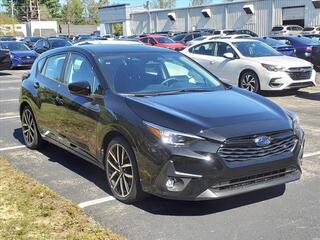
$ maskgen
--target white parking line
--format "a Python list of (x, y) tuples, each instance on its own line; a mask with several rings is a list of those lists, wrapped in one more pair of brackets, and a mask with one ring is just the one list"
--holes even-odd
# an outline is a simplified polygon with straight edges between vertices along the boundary
[(303, 157), (310, 157), (320, 155), (320, 151), (319, 151), (312, 153), (304, 154)]
[(11, 119), (20, 118), (20, 116), (18, 115), (13, 116), (1, 117), (0, 116), (0, 120), (4, 120)]
[(13, 90), (18, 90), (21, 88), (13, 87), (10, 87), (6, 88), (0, 88), (0, 91), (4, 91)]
[(105, 202), (112, 201), (116, 199), (112, 196), (108, 196), (108, 197), (101, 198), (89, 201), (83, 202), (77, 205), (81, 208), (84, 208), (90, 206), (98, 204)]
[(0, 148), (0, 152), (5, 151), (19, 149), (27, 147), (24, 145), (20, 145), (16, 146), (8, 147)]
[(7, 102), (16, 102), (20, 99), (7, 99), (3, 100), (0, 100), (0, 103)]
[(19, 83), (23, 81), (20, 80), (0, 80), (0, 83)]

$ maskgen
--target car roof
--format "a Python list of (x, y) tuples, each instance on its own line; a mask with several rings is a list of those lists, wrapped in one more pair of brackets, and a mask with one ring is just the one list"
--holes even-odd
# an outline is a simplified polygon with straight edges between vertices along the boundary
[(23, 42), (19, 41), (0, 41), (0, 43), (16, 43), (25, 44)]
[(142, 42), (136, 41), (117, 40), (116, 40), (87, 40), (89, 41), (85, 41), (74, 44), (74, 46), (90, 45), (107, 44), (111, 44), (115, 45), (115, 44), (132, 45), (145, 45)]

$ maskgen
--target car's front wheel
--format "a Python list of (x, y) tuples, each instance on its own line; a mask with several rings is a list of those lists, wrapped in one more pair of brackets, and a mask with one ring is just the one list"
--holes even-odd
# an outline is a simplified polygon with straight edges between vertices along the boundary
[(44, 141), (41, 136), (38, 130), (35, 118), (30, 107), (26, 106), (24, 108), (22, 112), (21, 119), (23, 135), (24, 140), (27, 147), (33, 149), (37, 149), (41, 148), (44, 144)]
[(242, 73), (241, 77), (240, 75), (239, 87), (246, 89), (251, 92), (253, 92), (258, 93), (260, 90), (260, 86), (259, 79), (256, 73), (252, 71), (247, 71), (243, 73)]
[(114, 138), (109, 144), (105, 156), (105, 165), (107, 180), (110, 188), (115, 198), (125, 203), (132, 203), (142, 199), (145, 195), (142, 190), (140, 182), (136, 160), (133, 152), (130, 146), (124, 139), (120, 138)]

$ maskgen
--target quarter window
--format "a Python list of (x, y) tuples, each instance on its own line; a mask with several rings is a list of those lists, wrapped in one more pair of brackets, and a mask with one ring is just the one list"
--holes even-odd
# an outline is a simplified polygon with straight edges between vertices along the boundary
[(229, 44), (222, 42), (217, 42), (217, 44), (214, 52), (214, 56), (223, 57), (224, 54), (229, 52), (234, 54), (234, 56), (236, 56), (236, 52), (234, 50)]
[(61, 74), (63, 70), (64, 63), (66, 58), (66, 55), (64, 54), (60, 54), (62, 55), (56, 55), (48, 58), (43, 72), (44, 76), (55, 81), (59, 81), (60, 79)]

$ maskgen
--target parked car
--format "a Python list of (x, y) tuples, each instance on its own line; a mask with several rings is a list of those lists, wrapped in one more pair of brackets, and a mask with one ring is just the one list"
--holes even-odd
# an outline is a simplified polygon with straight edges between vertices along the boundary
[(167, 37), (159, 35), (149, 35), (145, 37), (141, 37), (139, 40), (145, 44), (150, 46), (154, 46), (172, 49), (178, 51), (180, 51), (184, 49), (185, 47), (185, 45), (181, 43), (178, 42), (178, 43)]
[(15, 41), (18, 39), (16, 37), (10, 36), (2, 36), (1, 38), (0, 36), (0, 41)]
[(284, 26), (277, 26), (273, 27), (271, 31), (270, 36), (278, 36), (293, 35), (297, 35), (302, 33), (303, 29), (301, 26), (297, 25), (286, 25)]
[(226, 36), (227, 35), (237, 34), (236, 30), (229, 29), (225, 29), (223, 30), (215, 30), (213, 34), (214, 35)]
[(197, 32), (205, 35), (210, 35), (214, 34), (215, 29), (205, 28), (201, 29), (197, 29), (193, 32)]
[(192, 40), (186, 43), (188, 44), (185, 45), (189, 46), (202, 42), (209, 40), (212, 40), (210, 39), (214, 37), (211, 35), (205, 35), (200, 37), (199, 37)]
[(240, 30), (236, 30), (236, 34), (241, 34), (250, 35), (252, 37), (259, 37), (257, 36), (259, 35), (254, 32), (250, 30), (246, 29), (238, 29)]
[(294, 47), (289, 45), (285, 44), (282, 42), (278, 40), (272, 39), (274, 38), (264, 37), (253, 38), (259, 40), (267, 44), (282, 54), (288, 56), (296, 56), (295, 53), (296, 51)]
[(10, 52), (11, 63), (11, 68), (22, 67), (31, 67), (38, 55), (37, 53), (29, 48), (24, 44), (22, 42), (10, 41), (0, 41), (0, 49), (7, 50)]
[(106, 172), (106, 182), (117, 199), (126, 203), (131, 203), (143, 198), (145, 192), (166, 198), (184, 200), (203, 200), (221, 198), (291, 182), (299, 179), (301, 175), (301, 166), (304, 144), (304, 133), (295, 114), (284, 109), (264, 97), (237, 88), (225, 86), (213, 75), (192, 60), (177, 52), (163, 48), (158, 48), (136, 45), (89, 45), (52, 50), (40, 55), (31, 71), (22, 82), (20, 100), (20, 110), (23, 135), (27, 148), (38, 149), (47, 141), (59, 146), (97, 165)]
[(283, 36), (279, 37), (273, 37), (273, 38), (283, 42), (283, 43), (294, 47), (296, 51), (296, 56), (305, 60), (309, 61), (317, 67), (319, 67), (320, 65), (320, 46), (319, 42), (316, 41), (306, 37), (300, 36)]
[(0, 71), (5, 70), (7, 70), (11, 68), (11, 64), (12, 64), (10, 56), (10, 52), (7, 50), (0, 49)]
[(320, 34), (320, 26), (314, 26), (310, 27), (305, 27), (302, 32), (301, 34), (305, 35), (314, 34)]
[(145, 45), (142, 42), (138, 41), (134, 41), (116, 40), (93, 40), (89, 41), (85, 41), (76, 43), (72, 46), (90, 45), (109, 44), (114, 45), (114, 44), (135, 45)]
[(34, 44), (39, 40), (44, 38), (40, 37), (41, 36), (35, 36), (33, 37), (26, 37), (22, 39), (22, 42), (30, 48), (33, 48)]
[(202, 34), (200, 33), (182, 33), (184, 34), (179, 34), (172, 37), (172, 39), (176, 42), (177, 42), (181, 43), (186, 44), (190, 41), (197, 38), (202, 36)]
[(48, 50), (57, 48), (61, 47), (70, 46), (72, 45), (69, 41), (65, 39), (55, 38), (48, 38), (46, 39), (41, 39), (39, 40), (35, 43), (33, 48), (36, 52), (40, 54)]
[(268, 45), (258, 40), (242, 39), (235, 39), (231, 40), (214, 40), (202, 43), (189, 47), (181, 52), (193, 59), (206, 68), (211, 72), (219, 77), (224, 83), (241, 87), (253, 92), (258, 92), (261, 90), (272, 90), (297, 89), (305, 87), (315, 86), (316, 73), (313, 69), (310, 63), (301, 59), (285, 56), (280, 53)]
[(221, 39), (238, 39), (247, 38), (251, 38), (251, 36), (250, 35), (242, 34), (236, 34), (232, 35), (227, 35), (223, 36), (219, 35), (215, 35), (203, 36), (195, 39), (187, 43), (187, 46), (190, 46), (201, 42), (205, 42), (210, 40)]

